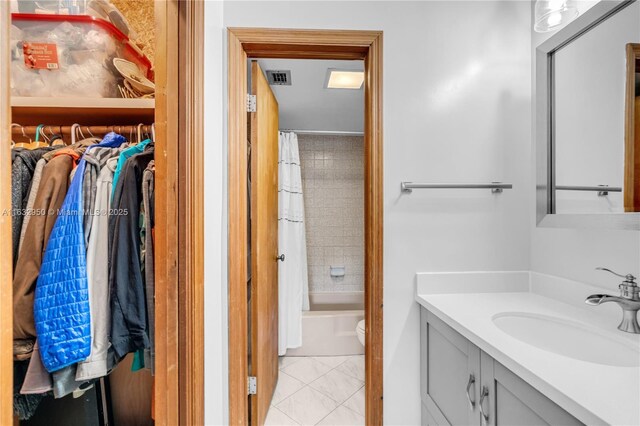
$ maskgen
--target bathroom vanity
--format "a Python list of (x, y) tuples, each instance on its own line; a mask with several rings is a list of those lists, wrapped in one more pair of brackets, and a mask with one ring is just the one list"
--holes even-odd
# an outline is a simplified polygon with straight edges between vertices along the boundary
[(423, 414), (423, 423), (429, 425), (442, 425), (455, 424), (478, 425), (482, 424), (493, 425), (579, 425), (583, 423), (568, 413), (471, 342), (422, 306), (421, 311), (421, 394)]
[(422, 422), (426, 425), (519, 425), (640, 424), (640, 335), (625, 333), (617, 329), (622, 313), (618, 306), (590, 307), (583, 302), (592, 293), (602, 293), (603, 289), (551, 276), (526, 272), (480, 272), (476, 273), (429, 273), (417, 275), (416, 301), (420, 304), (421, 382)]

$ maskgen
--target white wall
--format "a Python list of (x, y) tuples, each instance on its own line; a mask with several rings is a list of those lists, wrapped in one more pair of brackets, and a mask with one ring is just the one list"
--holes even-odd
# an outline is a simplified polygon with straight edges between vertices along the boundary
[[(533, 210), (530, 220), (531, 226), (531, 270), (554, 275), (609, 288), (613, 291), (617, 290), (618, 279), (602, 272), (598, 272), (593, 269), (598, 266), (605, 266), (622, 273), (640, 274), (640, 232), (624, 231), (538, 228)], [(532, 32), (532, 69), (535, 69), (535, 48), (554, 33), (541, 34)], [(531, 170), (535, 170), (535, 126), (532, 126)], [(597, 2), (581, 2), (580, 7), (585, 10)], [(532, 98), (535, 105), (535, 75), (532, 76)], [(531, 186), (530, 199), (535, 203), (535, 187)], [(535, 124), (535, 108), (532, 113)]]
[[(416, 271), (520, 270), (529, 268), (529, 230), (527, 219), (533, 208), (527, 187), (530, 180), (528, 165), (530, 150), (530, 5), (525, 2), (342, 2), (338, 3), (320, 2), (224, 2), (224, 26), (353, 29), (384, 30), (384, 187), (385, 193), (384, 282), (384, 416), (386, 425), (420, 424), (419, 367), (419, 309), (413, 298)], [(488, 191), (416, 191), (411, 195), (401, 195), (399, 189), (401, 180), (444, 182), (482, 182), (496, 180), (514, 182), (515, 189), (495, 196)]]
[[(621, 271), (640, 272), (640, 232), (535, 228), (535, 190), (533, 182), (535, 134), (530, 134), (532, 112), (531, 61), (529, 47), (535, 48), (546, 36), (530, 32), (533, 3), (437, 2), (341, 2), (338, 8), (315, 2), (282, 3), (274, 2), (206, 2), (206, 124), (209, 138), (205, 144), (208, 166), (205, 171), (206, 235), (205, 388), (206, 424), (223, 424), (227, 422), (226, 247), (226, 131), (226, 50), (223, 43), (223, 26), (375, 29), (384, 31), (385, 221), (385, 285), (384, 404), (386, 424), (419, 424), (418, 343), (418, 309), (413, 301), (414, 273), (420, 271), (514, 270), (530, 269), (615, 289), (617, 281), (592, 270), (601, 264)], [(398, 189), (400, 180), (449, 181), (480, 181), (496, 179), (514, 182), (515, 188), (496, 197), (484, 192), (458, 191), (454, 192), (416, 191), (411, 196), (401, 196)]]
[(223, 72), (224, 36), (222, 16), (223, 2), (205, 2), (205, 41), (204, 52), (205, 72), (204, 105), (206, 141), (204, 145), (205, 164), (204, 183), (205, 271), (204, 307), (205, 335), (205, 424), (210, 425), (228, 424), (228, 379), (227, 286), (226, 188), (227, 160), (225, 128), (226, 124), (226, 86)]

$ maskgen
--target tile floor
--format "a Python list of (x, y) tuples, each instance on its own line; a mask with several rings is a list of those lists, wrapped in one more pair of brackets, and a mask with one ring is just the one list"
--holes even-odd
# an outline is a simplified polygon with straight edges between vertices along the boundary
[(320, 357), (279, 357), (279, 377), (265, 425), (270, 426), (301, 425), (364, 425), (364, 355), (350, 356)]

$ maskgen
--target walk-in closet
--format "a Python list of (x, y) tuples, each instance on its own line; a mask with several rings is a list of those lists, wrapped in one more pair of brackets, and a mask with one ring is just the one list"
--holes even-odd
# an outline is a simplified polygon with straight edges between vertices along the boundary
[(10, 65), (11, 140), (1, 141), (11, 145), (11, 230), (13, 313), (13, 408), (15, 425), (154, 425), (156, 369), (154, 248), (156, 167), (155, 160), (155, 96), (156, 34), (154, 0), (97, 0), (57, 1), (11, 0)]

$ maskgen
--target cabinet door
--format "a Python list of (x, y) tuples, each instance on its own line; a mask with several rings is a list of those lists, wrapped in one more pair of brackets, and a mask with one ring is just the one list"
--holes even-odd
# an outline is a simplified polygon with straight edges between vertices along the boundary
[(480, 425), (480, 418), (477, 403), (479, 392), (480, 370), (480, 353), (479, 349), (450, 327), (425, 309), (421, 308), (421, 399), (429, 414), (422, 424), (435, 425)]
[(516, 375), (482, 351), (481, 356), (481, 399), (486, 389), (486, 395), (482, 400), (483, 424), (489, 426), (528, 426), (561, 425), (565, 426), (582, 425), (579, 421)]

